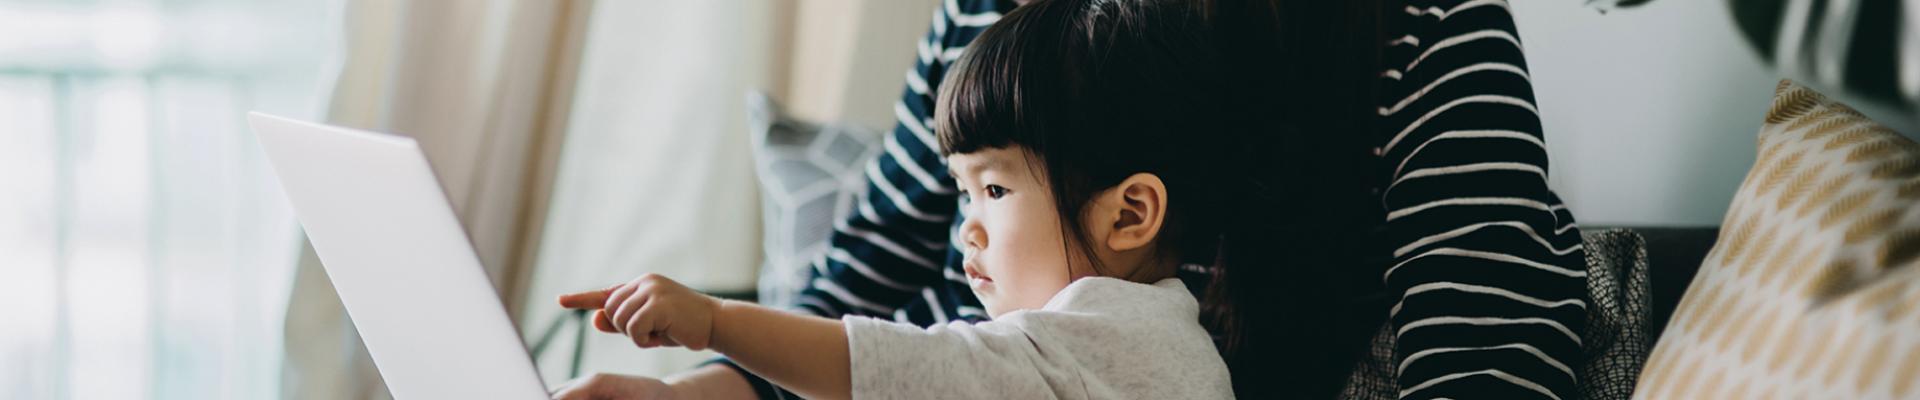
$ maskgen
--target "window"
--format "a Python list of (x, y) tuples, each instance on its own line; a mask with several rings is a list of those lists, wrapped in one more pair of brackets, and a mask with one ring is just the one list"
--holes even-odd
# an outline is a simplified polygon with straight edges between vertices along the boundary
[(324, 107), (339, 43), (339, 4), (333, 1), (222, 1), (150, 1), (0, 2), (0, 322), (0, 398), (71, 399), (248, 399), (278, 397), (282, 320), (298, 248), (298, 228), (243, 119), (249, 109), (317, 119)]

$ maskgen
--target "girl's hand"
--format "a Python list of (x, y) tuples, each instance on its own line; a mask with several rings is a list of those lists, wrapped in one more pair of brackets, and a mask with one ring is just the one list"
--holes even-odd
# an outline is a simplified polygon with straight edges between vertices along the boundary
[(720, 305), (719, 300), (697, 292), (667, 278), (653, 274), (646, 274), (629, 282), (602, 290), (564, 295), (559, 298), (562, 307), (584, 309), (598, 308), (593, 318), (596, 328), (604, 332), (625, 334), (639, 347), (682, 346), (695, 350), (703, 350), (711, 345), (713, 317)]

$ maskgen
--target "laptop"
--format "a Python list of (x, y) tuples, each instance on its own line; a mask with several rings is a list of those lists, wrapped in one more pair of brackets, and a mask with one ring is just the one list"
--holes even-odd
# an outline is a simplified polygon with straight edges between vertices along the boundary
[(324, 268), (395, 399), (545, 399), (549, 397), (524, 346), (418, 144), (411, 138), (319, 124), (255, 112), (248, 119)]

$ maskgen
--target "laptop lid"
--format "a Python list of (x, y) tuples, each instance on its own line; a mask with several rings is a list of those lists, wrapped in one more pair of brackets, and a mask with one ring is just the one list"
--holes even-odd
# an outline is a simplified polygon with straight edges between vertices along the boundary
[(248, 119), (321, 262), (394, 398), (399, 399), (545, 398), (549, 397), (515, 329), (419, 146), (410, 138), (318, 124), (254, 112)]

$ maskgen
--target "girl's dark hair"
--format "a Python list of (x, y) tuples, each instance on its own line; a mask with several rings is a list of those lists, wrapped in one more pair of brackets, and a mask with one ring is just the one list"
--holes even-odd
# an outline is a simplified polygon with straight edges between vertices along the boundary
[(1211, 329), (1232, 372), (1236, 394), (1243, 398), (1327, 398), (1337, 395), (1350, 369), (1386, 316), (1380, 278), (1387, 257), (1375, 238), (1385, 217), (1369, 186), (1380, 177), (1371, 156), (1374, 90), (1380, 39), (1377, 4), (1364, 1), (1036, 0), (1009, 13), (975, 39), (938, 90), (933, 127), (944, 155), (1020, 145), (1035, 155), (1052, 190), (1068, 243), (1091, 255), (1091, 245), (1080, 223), (1088, 200), (1136, 173), (1155, 173), (1167, 186), (1168, 206), (1156, 258), (1214, 266), (1203, 304), (1203, 322)]

